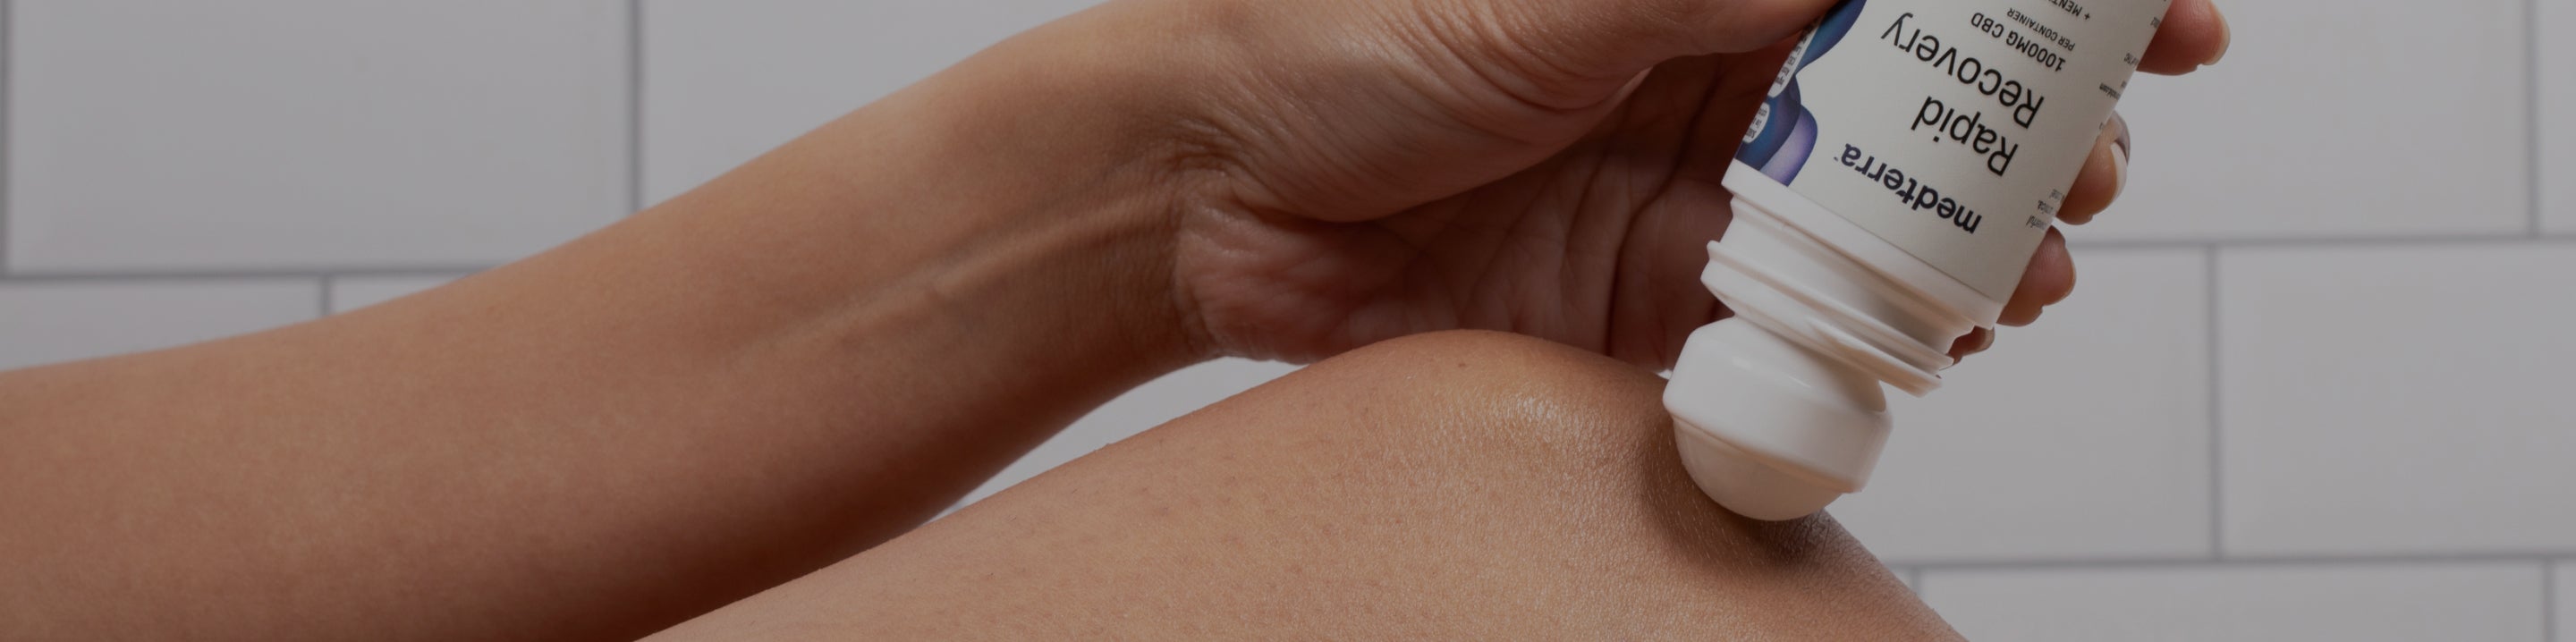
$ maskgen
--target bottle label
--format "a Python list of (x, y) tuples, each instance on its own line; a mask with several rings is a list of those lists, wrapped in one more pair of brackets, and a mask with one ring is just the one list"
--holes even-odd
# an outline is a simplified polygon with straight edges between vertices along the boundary
[(2171, 0), (1845, 0), (1805, 35), (1776, 79), (1740, 148), (1737, 159), (1992, 298), (2007, 300), (2073, 184)]

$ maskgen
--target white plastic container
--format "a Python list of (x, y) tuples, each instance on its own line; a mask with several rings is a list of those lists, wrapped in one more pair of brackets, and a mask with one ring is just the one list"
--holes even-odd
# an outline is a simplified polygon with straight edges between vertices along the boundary
[(1949, 345), (1975, 328), (1994, 325), (2166, 12), (2169, 0), (1846, 0), (1808, 31), (1777, 78), (1724, 184), (1734, 195), (1732, 225), (1712, 250), (1704, 281), (1736, 315), (1692, 334), (1665, 394), (1686, 468), (1703, 491), (1731, 510), (1760, 520), (1805, 517), (1866, 484), (1891, 427), (1881, 382), (1920, 396), (1938, 387)]

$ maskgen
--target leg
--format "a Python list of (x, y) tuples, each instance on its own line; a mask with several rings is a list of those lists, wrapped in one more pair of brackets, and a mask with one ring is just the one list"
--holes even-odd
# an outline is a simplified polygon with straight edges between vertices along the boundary
[(1104, 450), (838, 565), (666, 632), (664, 639), (805, 638), (1237, 638), (1288, 631), (1312, 637), (1484, 638), (1657, 637), (1883, 640), (1956, 637), (1828, 517), (1770, 525), (1727, 515), (1698, 493), (1678, 466), (1658, 398), (1661, 379), (1606, 359), (1539, 341), (1496, 334), (1450, 333), (1398, 340), (1336, 358)]

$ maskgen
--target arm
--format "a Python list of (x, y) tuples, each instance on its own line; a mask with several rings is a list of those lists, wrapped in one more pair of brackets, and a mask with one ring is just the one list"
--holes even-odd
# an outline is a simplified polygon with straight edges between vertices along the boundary
[[(563, 639), (630, 637), (681, 620), (898, 535), (1089, 406), (1153, 375), (1215, 353), (1314, 359), (1398, 335), (1461, 327), (1512, 330), (1649, 365), (1669, 360), (1681, 333), (1724, 313), (1693, 279), (1728, 198), (1713, 181), (1778, 64), (1779, 44), (1828, 0), (1300, 0), (1120, 0), (1030, 33), (816, 132), (699, 190), (552, 252), (399, 302), (283, 330), (181, 349), (0, 375), (0, 578), (0, 638)], [(2177, 72), (2214, 58), (2224, 34), (2206, 0), (2178, 0), (2146, 68)], [(2030, 316), (2072, 284), (2061, 245), (2044, 246), (2015, 305)]]
[(1385, 342), (1342, 355), (1082, 458), (872, 551), (662, 633), (654, 640), (1037, 639), (1548, 639), (1955, 640), (1957, 636), (1828, 516), (1771, 524), (1733, 516), (1699, 494), (1680, 467), (1658, 399), (1664, 381), (1642, 370), (1555, 344), (1494, 333), (1437, 333)]
[(631, 638), (785, 580), (910, 529), (1089, 407), (1191, 359), (1156, 279), (1168, 273), (1157, 177), (1138, 170), (1149, 110), (1124, 104), (1118, 69), (1152, 69), (1141, 49), (1103, 50), (1064, 38), (1092, 16), (1037, 32), (833, 124), (693, 193), (552, 252), (409, 299), (325, 320), (208, 345), (0, 374), (0, 578), (0, 638), (449, 639)]

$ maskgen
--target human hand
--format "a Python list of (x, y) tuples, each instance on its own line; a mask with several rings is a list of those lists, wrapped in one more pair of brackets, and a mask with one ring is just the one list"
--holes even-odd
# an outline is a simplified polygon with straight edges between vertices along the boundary
[[(1727, 313), (1698, 280), (1707, 245), (1728, 226), (1730, 196), (1718, 183), (1797, 31), (1833, 5), (1831, 0), (1161, 0), (1210, 33), (1192, 46), (1225, 77), (1176, 91), (1197, 107), (1179, 145), (1189, 175), (1178, 214), (1173, 281), (1185, 321), (1204, 351), (1305, 362), (1401, 335), (1455, 328), (1503, 330), (1555, 340), (1647, 367), (1669, 367), (1689, 332)], [(2210, 0), (2175, 0), (2140, 70), (2177, 75), (2216, 61), (2227, 48), (2228, 28)], [(2129, 146), (2127, 124), (2116, 119), (2095, 146), (2058, 220), (2083, 225), (2108, 206), (2124, 184)], [(2004, 325), (2025, 325), (2072, 290), (2075, 273), (2061, 234), (2052, 228), (2002, 316)], [(1954, 356), (1983, 350), (1993, 337), (1983, 329), (1959, 340)]]

